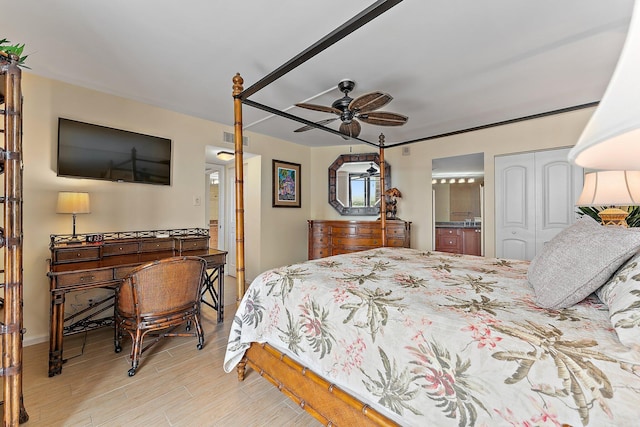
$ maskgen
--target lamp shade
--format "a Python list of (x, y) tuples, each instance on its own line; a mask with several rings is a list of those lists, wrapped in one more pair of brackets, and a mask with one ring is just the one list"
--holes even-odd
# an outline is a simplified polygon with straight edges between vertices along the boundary
[(640, 205), (640, 171), (598, 171), (585, 174), (583, 190), (576, 204), (578, 206), (635, 206)]
[(584, 130), (576, 145), (569, 153), (569, 161), (585, 168), (604, 170), (640, 170), (640, 112), (638, 105), (640, 94), (640, 3), (636, 2), (626, 39), (623, 49), (612, 77), (600, 103)]
[(83, 214), (90, 213), (90, 202), (89, 193), (85, 192), (59, 192), (58, 195), (56, 212), (66, 214)]

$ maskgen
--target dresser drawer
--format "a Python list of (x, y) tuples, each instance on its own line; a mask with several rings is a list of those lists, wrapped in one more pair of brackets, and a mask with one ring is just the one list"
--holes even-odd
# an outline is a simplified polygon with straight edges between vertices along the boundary
[(61, 288), (69, 286), (80, 286), (84, 284), (88, 284), (100, 282), (106, 282), (114, 280), (113, 275), (113, 269), (107, 269), (105, 270), (97, 270), (82, 272), (63, 274), (57, 275), (57, 287)]
[(404, 238), (387, 238), (387, 246), (390, 247), (403, 247), (405, 246), (405, 242)]
[(333, 255), (328, 247), (323, 247), (325, 248), (314, 248), (312, 252), (312, 255), (311, 259), (315, 259), (324, 258)]
[(83, 247), (85, 248), (65, 249), (59, 249), (55, 250), (55, 263), (65, 263), (98, 260), (100, 257), (100, 247)]
[(180, 252), (192, 250), (201, 250), (208, 249), (209, 245), (209, 238), (192, 238), (188, 239), (178, 239), (179, 244), (179, 248)]
[(388, 227), (386, 231), (387, 236), (390, 237), (402, 237), (402, 239), (405, 235), (405, 229), (402, 227)]
[(357, 235), (357, 226), (353, 225), (355, 226), (345, 227), (333, 227), (331, 231), (331, 235), (336, 236), (352, 236)]
[(370, 226), (359, 226), (357, 230), (357, 234), (360, 236), (374, 236), (372, 235), (380, 236), (381, 234), (381, 227), (379, 223), (377, 223), (375, 228)]
[(174, 246), (174, 239), (157, 239), (159, 240), (146, 241), (142, 241), (140, 245), (140, 252), (149, 252), (164, 251), (173, 250)]
[(312, 232), (315, 234), (327, 234), (331, 231), (331, 227), (326, 225), (320, 224), (313, 224), (312, 228)]
[(377, 238), (365, 237), (332, 237), (332, 245), (335, 247), (366, 247), (371, 248), (378, 247), (382, 245), (381, 239)]
[(139, 246), (137, 242), (126, 242), (128, 243), (104, 244), (103, 247), (103, 256), (110, 256), (128, 254), (133, 254), (138, 252), (138, 248)]
[(325, 235), (314, 235), (312, 239), (313, 245), (315, 246), (319, 246), (326, 247), (329, 243), (330, 239), (329, 236)]

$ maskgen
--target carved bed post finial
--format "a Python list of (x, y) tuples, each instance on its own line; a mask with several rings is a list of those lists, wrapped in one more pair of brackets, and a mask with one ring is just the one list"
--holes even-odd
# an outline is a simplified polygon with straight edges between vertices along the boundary
[(233, 78), (234, 118), (235, 172), (235, 194), (236, 216), (236, 271), (237, 293), (236, 303), (238, 306), (245, 292), (245, 272), (244, 241), (244, 199), (243, 195), (244, 191), (243, 186), (243, 134), (242, 111), (242, 100), (240, 95), (243, 90), (243, 80), (238, 72)]
[(379, 147), (380, 169), (380, 207), (381, 229), (381, 238), (383, 247), (387, 246), (386, 229), (386, 216), (385, 173), (384, 147), (385, 139), (384, 134), (381, 133), (379, 137)]

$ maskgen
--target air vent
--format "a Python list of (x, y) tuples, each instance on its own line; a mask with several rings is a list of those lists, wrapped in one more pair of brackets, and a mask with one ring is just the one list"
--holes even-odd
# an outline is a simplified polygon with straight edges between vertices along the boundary
[[(229, 143), (233, 144), (235, 143), (234, 138), (234, 134), (229, 132), (223, 132), (223, 141)], [(243, 144), (244, 146), (248, 146), (249, 138), (245, 136), (243, 136)]]

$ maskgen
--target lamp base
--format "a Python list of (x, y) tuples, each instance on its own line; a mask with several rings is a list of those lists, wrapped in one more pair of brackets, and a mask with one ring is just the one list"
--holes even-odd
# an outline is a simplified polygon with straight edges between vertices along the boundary
[(619, 226), (627, 228), (628, 226), (626, 219), (628, 212), (618, 208), (614, 208), (610, 207), (603, 210), (598, 213), (603, 225), (608, 226)]

